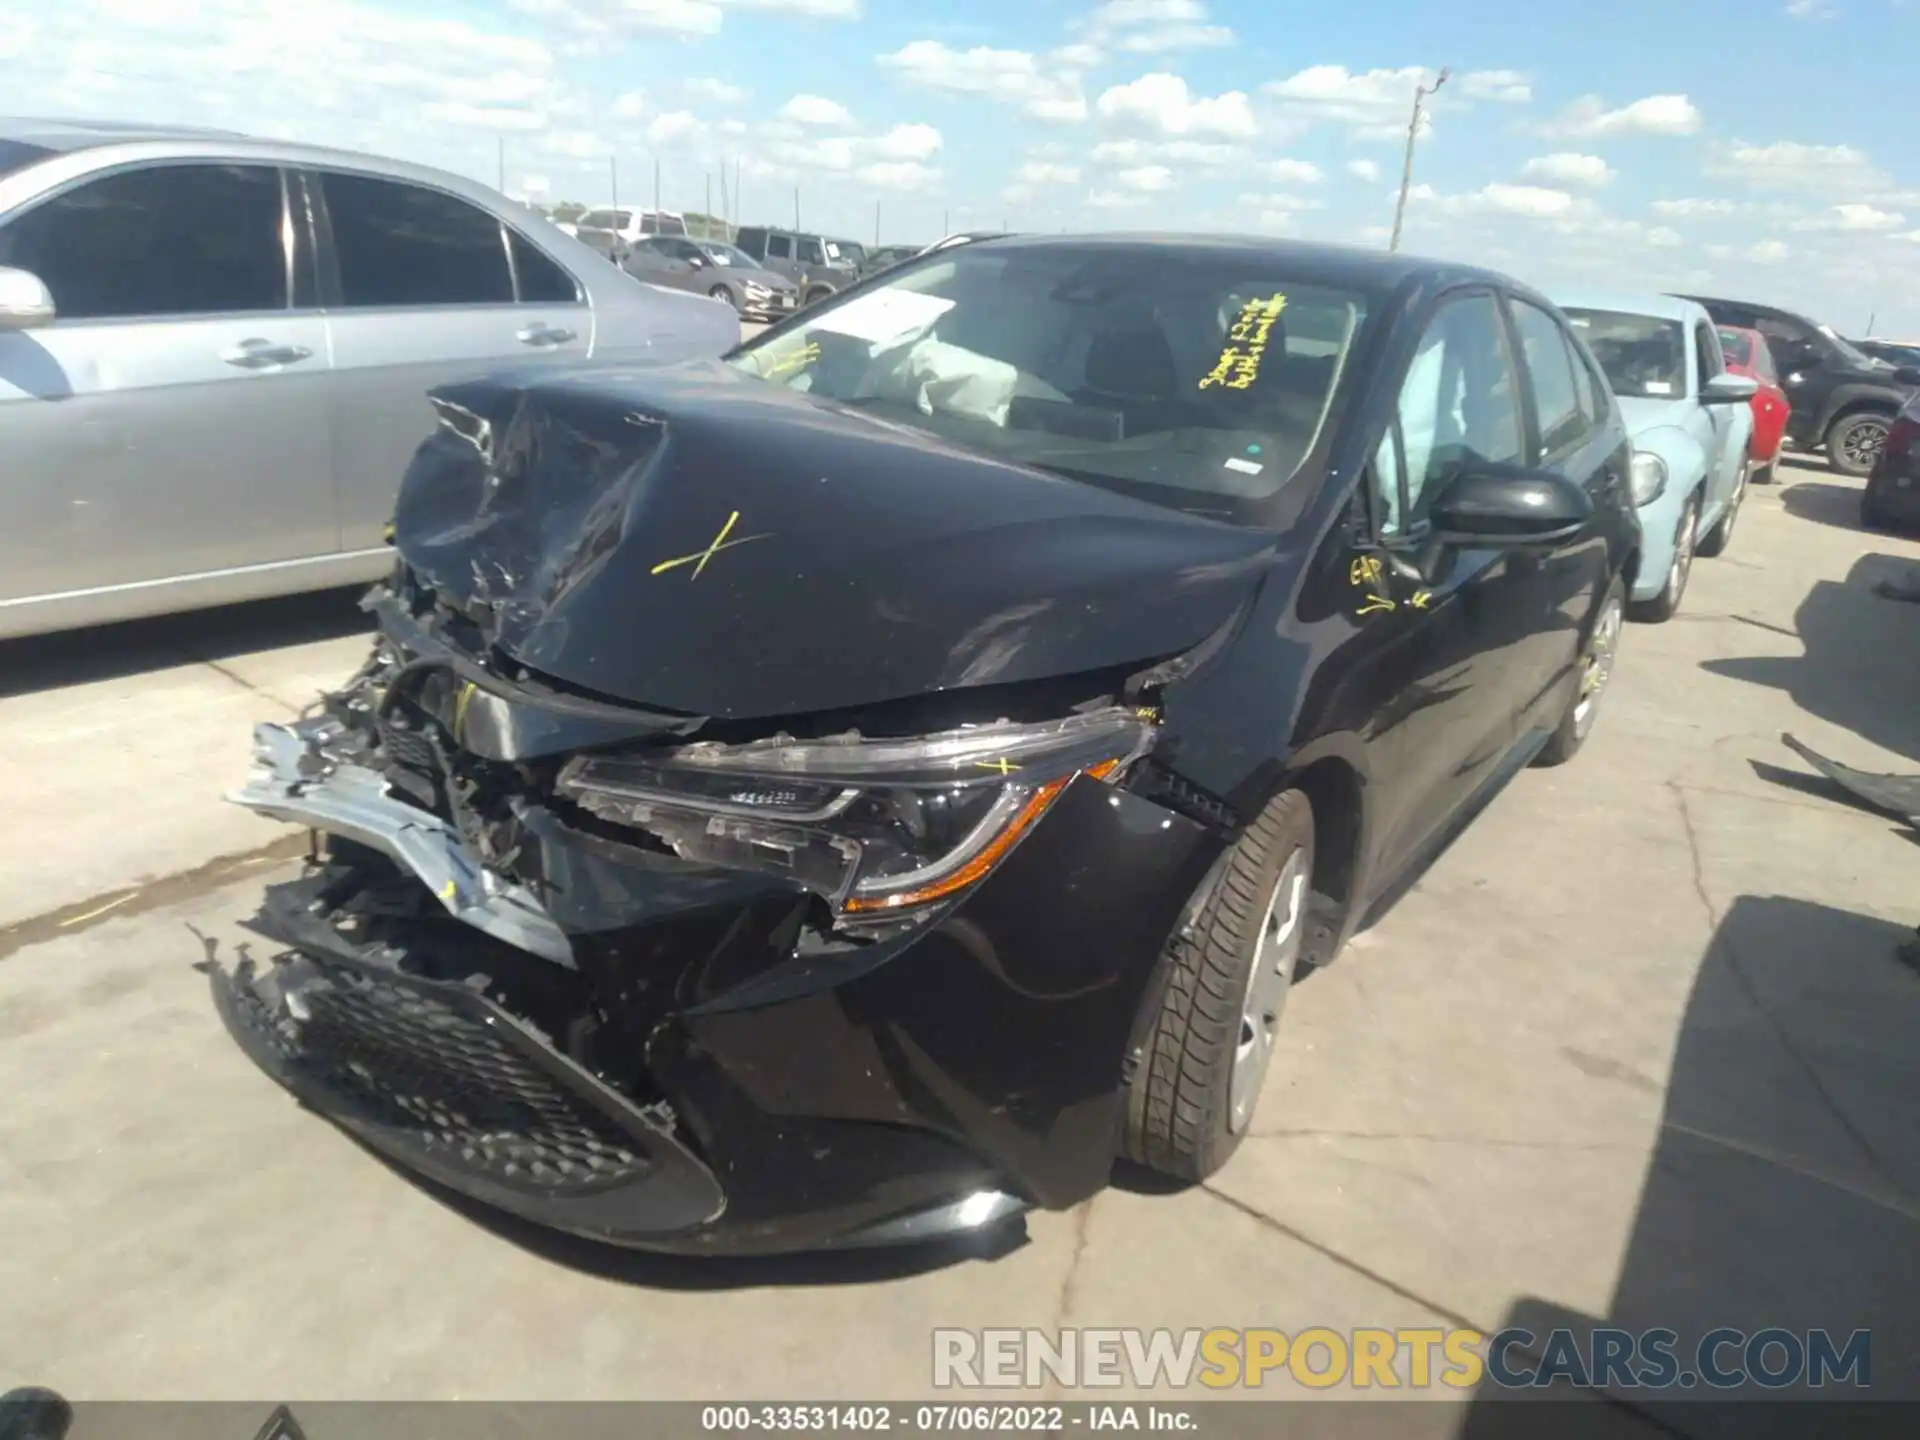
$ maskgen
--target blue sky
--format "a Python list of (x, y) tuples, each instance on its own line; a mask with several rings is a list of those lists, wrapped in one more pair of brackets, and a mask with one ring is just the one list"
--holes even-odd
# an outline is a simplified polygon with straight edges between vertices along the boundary
[(1404, 248), (1493, 264), (1544, 286), (1710, 287), (1805, 308), (1843, 331), (1920, 336), (1920, 0), (1718, 0), (1550, 10), (1492, 0), (1301, 5), (1290, 0), (979, 0), (943, 7), (900, 0), (73, 0), (58, 8), (0, 0), (0, 105), (13, 112), (207, 123), (400, 155), (496, 180), (504, 138), (507, 189), (534, 198), (605, 202), (615, 161), (624, 200), (651, 202), (656, 160), (668, 209), (721, 206), (721, 171), (737, 164), (744, 183), (727, 202), (737, 219), (791, 221), (797, 185), (804, 224), (867, 240), (896, 242), (931, 240), (945, 227), (1228, 229), (1373, 245), (1386, 242), (1413, 85), (1450, 66), (1419, 147)]

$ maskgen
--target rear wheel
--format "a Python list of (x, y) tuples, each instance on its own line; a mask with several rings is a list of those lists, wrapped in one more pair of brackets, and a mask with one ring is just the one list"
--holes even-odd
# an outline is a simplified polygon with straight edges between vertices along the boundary
[(1720, 518), (1709, 532), (1700, 538), (1697, 547), (1697, 554), (1709, 558), (1715, 558), (1724, 553), (1731, 541), (1748, 482), (1744, 471)]
[(803, 301), (803, 305), (810, 306), (819, 303), (831, 297), (836, 292), (826, 288), (815, 288), (806, 292)]
[(1777, 483), (1777, 473), (1778, 455), (1756, 470), (1750, 479), (1750, 483), (1758, 485), (1772, 485)]
[(719, 284), (712, 287), (709, 292), (710, 297), (726, 302), (737, 310), (740, 306), (729, 286), (723, 284)]
[(1826, 449), (1830, 463), (1841, 473), (1853, 477), (1864, 477), (1871, 471), (1884, 446), (1890, 426), (1889, 417), (1876, 413), (1862, 413), (1843, 417), (1830, 428), (1826, 440)]
[(1600, 608), (1580, 662), (1579, 687), (1558, 727), (1533, 762), (1543, 768), (1566, 763), (1580, 750), (1594, 727), (1601, 699), (1611, 679), (1624, 626), (1625, 592), (1622, 581), (1613, 580)]
[(1275, 1047), (1280, 1020), (1297, 971), (1308, 926), (1315, 830), (1311, 805), (1300, 791), (1287, 791), (1271, 801), (1230, 850), (1196, 916), (1170, 939), (1162, 963), (1165, 980), (1140, 1064), (1128, 1084), (1124, 1153), (1131, 1159), (1179, 1179), (1198, 1181), (1218, 1170), (1246, 1135)]
[(1699, 513), (1699, 497), (1697, 492), (1688, 498), (1676, 531), (1673, 557), (1666, 580), (1661, 591), (1649, 600), (1632, 604), (1630, 614), (1635, 620), (1655, 623), (1667, 621), (1678, 611), (1689, 578), (1696, 544)]

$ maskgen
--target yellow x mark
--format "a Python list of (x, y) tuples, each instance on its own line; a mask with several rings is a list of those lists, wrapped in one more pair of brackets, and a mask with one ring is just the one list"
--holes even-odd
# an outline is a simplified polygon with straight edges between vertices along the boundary
[(727, 520), (708, 547), (701, 551), (663, 561), (652, 567), (651, 574), (658, 575), (675, 568), (691, 564), (695, 567), (689, 579), (697, 579), (710, 559), (722, 550), (770, 537), (766, 534), (749, 535), (735, 539), (728, 538), (740, 517), (738, 510), (731, 512)]

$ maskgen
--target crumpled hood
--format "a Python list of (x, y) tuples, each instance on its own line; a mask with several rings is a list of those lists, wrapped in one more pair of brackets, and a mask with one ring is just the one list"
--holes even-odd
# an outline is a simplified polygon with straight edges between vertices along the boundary
[(477, 620), (494, 649), (549, 679), (634, 704), (720, 718), (762, 718), (856, 707), (946, 689), (1060, 676), (1173, 655), (1205, 640), (1252, 594), (1273, 552), (1274, 534), (1221, 524), (987, 458), (709, 363), (666, 369), (555, 370), (444, 387), (432, 395), (442, 426), (414, 457), (396, 507), (395, 544), (419, 581)]

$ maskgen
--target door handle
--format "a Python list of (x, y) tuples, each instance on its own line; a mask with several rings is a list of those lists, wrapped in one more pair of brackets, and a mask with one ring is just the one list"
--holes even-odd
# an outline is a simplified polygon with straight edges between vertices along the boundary
[(516, 337), (521, 343), (532, 346), (547, 346), (563, 344), (576, 338), (574, 331), (563, 328), (552, 327), (542, 322), (536, 322), (516, 332)]
[(308, 348), (295, 345), (276, 345), (264, 338), (252, 337), (220, 353), (220, 358), (226, 363), (240, 368), (258, 370), (294, 364), (311, 357), (313, 352)]

